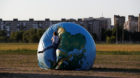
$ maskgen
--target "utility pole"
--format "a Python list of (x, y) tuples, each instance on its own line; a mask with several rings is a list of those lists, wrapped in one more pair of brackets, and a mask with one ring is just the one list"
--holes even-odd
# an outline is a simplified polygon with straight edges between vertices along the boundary
[(124, 30), (122, 26), (122, 43), (124, 43)]

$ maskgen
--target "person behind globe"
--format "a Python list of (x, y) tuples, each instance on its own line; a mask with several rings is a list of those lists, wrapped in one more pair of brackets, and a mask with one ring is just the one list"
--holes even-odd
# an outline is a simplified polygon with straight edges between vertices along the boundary
[(39, 51), (38, 53), (42, 53), (48, 49), (54, 48), (55, 52), (58, 47), (59, 43), (59, 38), (57, 32), (53, 32), (53, 35), (51, 39), (52, 40), (52, 44), (44, 49), (43, 51)]

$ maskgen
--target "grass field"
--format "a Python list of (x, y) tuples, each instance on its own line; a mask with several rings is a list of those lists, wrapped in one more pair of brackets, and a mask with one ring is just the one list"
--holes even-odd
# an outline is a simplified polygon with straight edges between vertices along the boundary
[[(111, 52), (114, 51), (120, 51), (131, 52), (140, 51), (140, 44), (96, 44), (96, 50), (99, 51)], [(38, 44), (36, 43), (0, 43), (0, 50), (13, 50), (22, 49), (33, 50), (37, 50)]]
[(87, 71), (81, 71), (63, 70), (44, 70), (39, 68), (41, 67), (38, 67), (37, 62), (36, 49), (37, 51), (38, 44), (34, 43), (27, 44), (25, 43), (0, 43), (0, 78), (12, 78), (10, 77), (17, 78), (27, 78), (25, 77), (34, 78), (66, 78), (64, 77), (73, 78), (90, 78), (94, 77), (99, 78), (103, 78), (122, 77), (127, 77), (139, 78), (140, 76), (140, 44), (118, 44), (120, 45), (112, 44), (98, 44), (96, 45), (97, 51), (96, 59), (93, 68)]
[(36, 43), (0, 43), (0, 50), (21, 50), (23, 49), (26, 50), (24, 49), (29, 50), (37, 50), (38, 44)]
[(105, 51), (109, 52), (116, 51), (120, 51), (131, 52), (140, 51), (140, 44), (98, 44), (96, 45), (97, 51)]

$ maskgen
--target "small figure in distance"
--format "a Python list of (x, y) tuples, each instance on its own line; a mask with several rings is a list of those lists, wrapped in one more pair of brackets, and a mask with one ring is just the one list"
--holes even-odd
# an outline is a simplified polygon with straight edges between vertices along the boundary
[(39, 51), (38, 53), (42, 53), (48, 49), (53, 48), (54, 48), (55, 52), (56, 50), (57, 49), (59, 44), (59, 40), (58, 33), (57, 32), (53, 32), (53, 35), (51, 39), (52, 41), (52, 45), (48, 47), (46, 47), (43, 51)]

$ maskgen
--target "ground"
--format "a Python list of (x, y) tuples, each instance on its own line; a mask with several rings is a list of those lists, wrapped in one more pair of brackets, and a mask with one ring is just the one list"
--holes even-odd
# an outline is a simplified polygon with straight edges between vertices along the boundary
[[(37, 57), (35, 48), (37, 48), (37, 44), (0, 44), (0, 78), (40, 78), (66, 78), (64, 77), (73, 78), (94, 78), (92, 77), (99, 78), (114, 78), (118, 77), (135, 78), (140, 78), (140, 52), (138, 49), (138, 47), (140, 47), (140, 45), (131, 45), (133, 48), (135, 50), (137, 49), (137, 51), (134, 51), (132, 53), (132, 47), (131, 49), (130, 47), (131, 51), (127, 52), (127, 51), (120, 48), (121, 51), (117, 52), (117, 50), (115, 51), (111, 51), (105, 50), (108, 52), (99, 51), (101, 50), (100, 47), (103, 49), (110, 47), (112, 45), (113, 49), (115, 45), (113, 45), (97, 44), (97, 54), (94, 66), (89, 70), (78, 71), (68, 70), (45, 70), (40, 68), (37, 64)], [(126, 45), (121, 45), (121, 47), (124, 46), (126, 47)], [(16, 46), (14, 45), (18, 46), (16, 48), (12, 48)], [(120, 45), (116, 45), (116, 47), (120, 46)], [(129, 50), (129, 44), (127, 48)], [(7, 47), (8, 45), (9, 47), (9, 48)], [(111, 50), (111, 49), (112, 48), (108, 49)], [(22, 45), (22, 49), (21, 47)], [(27, 46), (29, 47), (26, 47)], [(133, 47), (134, 46), (136, 47)]]

